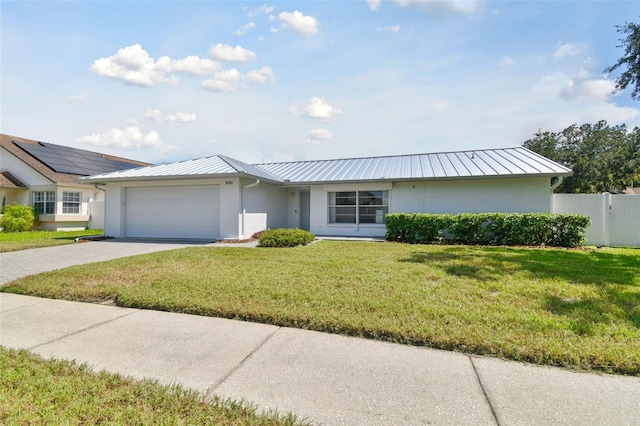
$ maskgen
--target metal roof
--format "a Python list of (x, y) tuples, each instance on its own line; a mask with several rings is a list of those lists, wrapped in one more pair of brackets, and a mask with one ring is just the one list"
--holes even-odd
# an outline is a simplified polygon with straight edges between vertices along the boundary
[(293, 162), (258, 164), (259, 167), (283, 178), (285, 182), (298, 183), (316, 183), (385, 180), (412, 180), (520, 176), (538, 175), (543, 176), (568, 176), (573, 173), (570, 169), (523, 147), (508, 148), (394, 156)]
[(384, 180), (415, 180), (523, 176), (568, 176), (573, 173), (570, 169), (523, 147), (393, 156), (258, 164), (250, 165), (228, 157), (220, 155), (103, 174), (81, 179), (82, 181), (99, 182), (153, 178), (219, 176), (243, 175), (285, 184), (298, 184), (375, 181)]
[(101, 174), (79, 179), (84, 182), (95, 182), (102, 183), (110, 181), (142, 180), (147, 179), (156, 179), (170, 177), (200, 177), (207, 176), (212, 177), (246, 175), (248, 176), (281, 183), (283, 180), (269, 172), (226, 156), (218, 155), (207, 157), (170, 163), (166, 163), (144, 167)]

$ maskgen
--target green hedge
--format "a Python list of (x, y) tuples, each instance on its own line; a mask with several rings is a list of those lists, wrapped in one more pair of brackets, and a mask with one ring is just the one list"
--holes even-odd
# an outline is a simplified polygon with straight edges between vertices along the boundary
[(414, 243), (428, 243), (448, 241), (458, 243), (496, 245), (540, 245), (570, 247), (581, 245), (584, 241), (584, 231), (590, 224), (590, 217), (582, 215), (530, 213), (525, 214), (513, 213), (446, 214), (404, 213), (386, 214), (387, 240)]
[(259, 245), (263, 247), (294, 247), (308, 244), (315, 239), (315, 235), (307, 231), (299, 229), (291, 229), (279, 228), (277, 229), (267, 230), (262, 232), (259, 239)]

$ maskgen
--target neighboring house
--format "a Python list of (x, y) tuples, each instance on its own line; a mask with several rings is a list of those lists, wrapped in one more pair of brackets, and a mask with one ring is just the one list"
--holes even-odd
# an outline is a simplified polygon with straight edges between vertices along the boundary
[(167, 238), (242, 239), (267, 228), (285, 227), (306, 229), (318, 235), (351, 236), (385, 236), (385, 214), (392, 212), (422, 212), (445, 213), (478, 212), (550, 212), (552, 187), (571, 174), (571, 170), (522, 147), (500, 149), (382, 157), (274, 163), (250, 165), (222, 155), (91, 176), (79, 181), (106, 185), (106, 205), (105, 232), (108, 236), (130, 238)]
[(636, 187), (627, 187), (623, 193), (625, 194), (632, 195), (640, 195), (640, 188)]
[(87, 228), (91, 217), (90, 202), (104, 200), (104, 189), (94, 184), (78, 182), (77, 178), (94, 174), (144, 166), (150, 164), (108, 155), (1, 134), (0, 139), (0, 207), (14, 203), (33, 206), (39, 214), (40, 225), (42, 229), (53, 230), (70, 230)]

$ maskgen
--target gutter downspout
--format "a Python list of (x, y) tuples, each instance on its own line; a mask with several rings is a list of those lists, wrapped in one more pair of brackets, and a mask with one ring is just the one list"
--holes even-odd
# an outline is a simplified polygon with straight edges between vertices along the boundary
[(563, 182), (564, 178), (563, 176), (558, 176), (558, 181), (553, 184), (552, 184), (550, 188), (551, 190), (550, 198), (551, 196), (551, 212), (549, 213), (554, 213), (554, 204), (553, 200), (554, 190)]
[(241, 225), (242, 227), (241, 232), (240, 239), (244, 239), (245, 237), (245, 220), (246, 212), (244, 206), (244, 190), (250, 188), (254, 187), (260, 184), (260, 179), (256, 179), (256, 182), (241, 187), (241, 206), (242, 218)]
[(551, 190), (552, 192), (563, 182), (564, 178), (563, 176), (558, 176), (558, 181), (551, 186)]

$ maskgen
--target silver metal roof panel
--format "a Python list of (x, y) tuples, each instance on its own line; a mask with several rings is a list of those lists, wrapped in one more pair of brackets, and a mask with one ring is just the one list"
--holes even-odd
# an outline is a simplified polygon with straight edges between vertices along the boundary
[(379, 157), (276, 163), (256, 164), (260, 168), (284, 178), (287, 183), (315, 183), (352, 181), (393, 180), (406, 179), (410, 180), (490, 177), (503, 176), (545, 175), (552, 176), (560, 175), (567, 176), (572, 174), (570, 169), (543, 157), (523, 147), (440, 153)]
[(149, 166), (125, 171), (96, 175), (81, 179), (82, 181), (95, 182), (134, 180), (146, 178), (159, 178), (209, 176), (209, 177), (235, 175), (247, 176), (277, 182), (282, 182), (282, 179), (262, 169), (225, 156), (212, 156), (195, 159)]
[(473, 178), (508, 176), (569, 176), (573, 172), (568, 168), (550, 160), (523, 147), (395, 156), (256, 164), (252, 165), (224, 156), (215, 156), (96, 175), (81, 179), (85, 182), (101, 182), (151, 178), (156, 179), (191, 176), (228, 176), (232, 175), (247, 176), (279, 183), (297, 184), (374, 181), (385, 180), (413, 180), (436, 179)]

